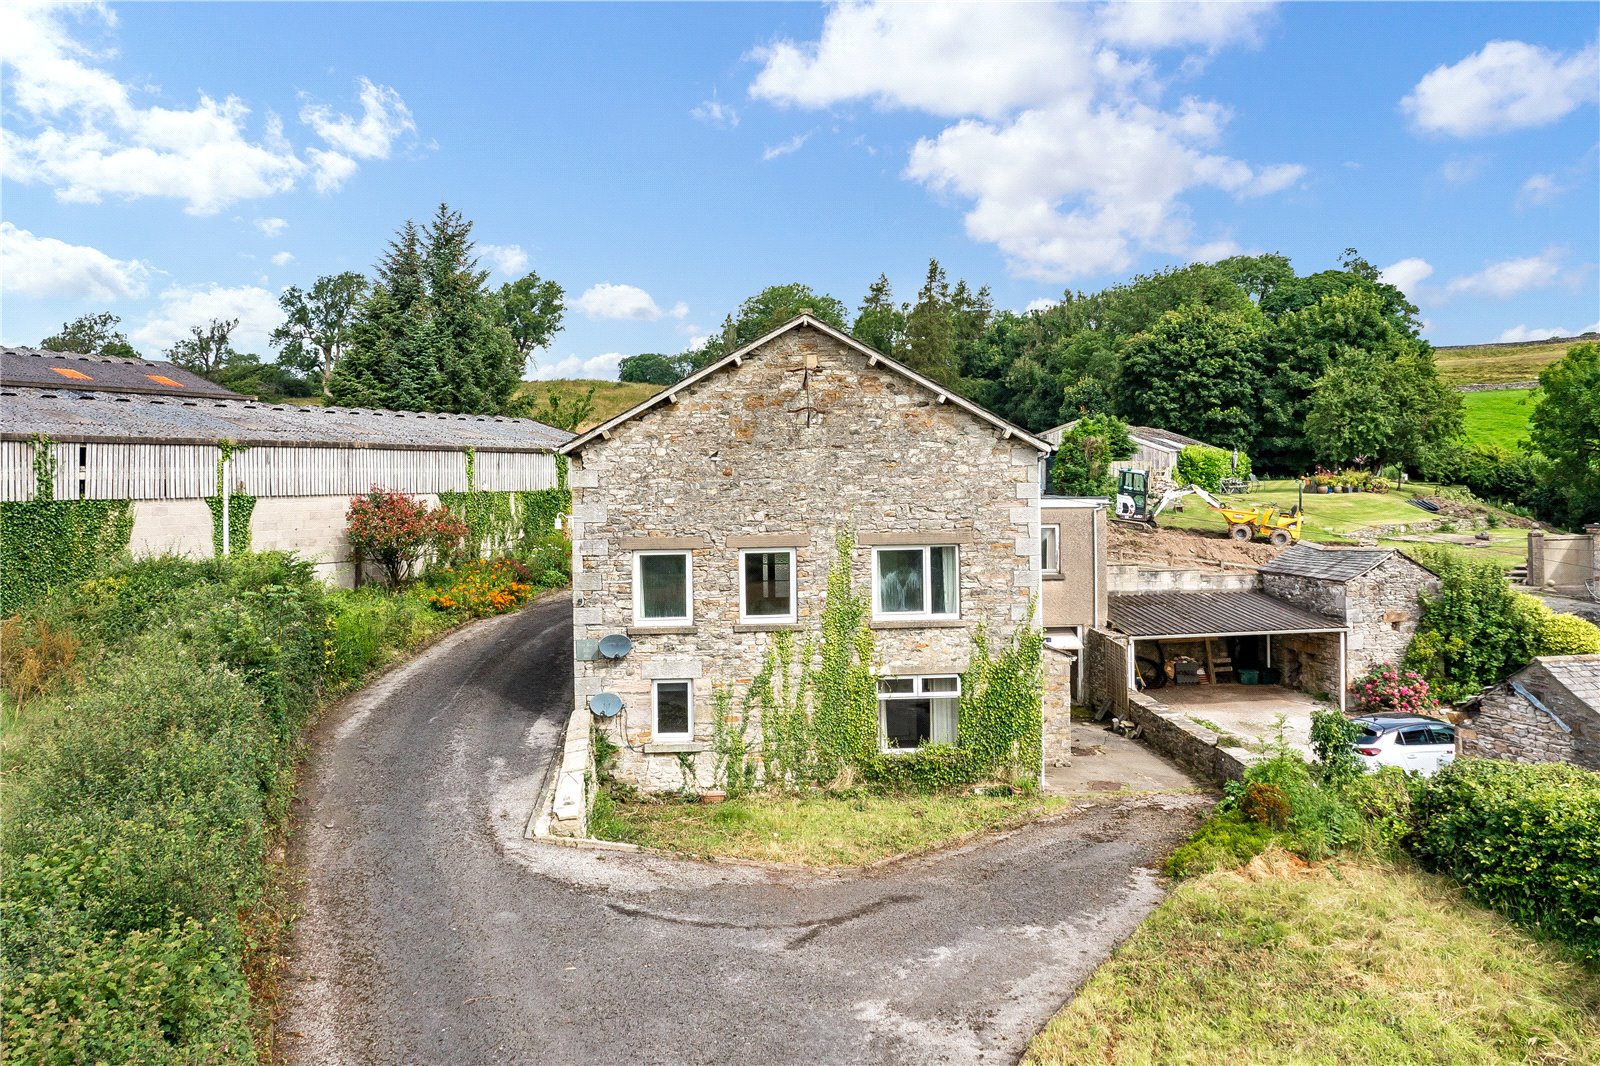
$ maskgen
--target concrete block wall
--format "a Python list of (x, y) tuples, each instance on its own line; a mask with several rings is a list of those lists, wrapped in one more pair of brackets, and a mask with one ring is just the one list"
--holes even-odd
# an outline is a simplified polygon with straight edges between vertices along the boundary
[(203, 499), (175, 499), (171, 500), (136, 500), (132, 502), (133, 523), (129, 550), (135, 558), (158, 555), (171, 554), (195, 558), (209, 558), (214, 554), (213, 537), (213, 518), (209, 507)]

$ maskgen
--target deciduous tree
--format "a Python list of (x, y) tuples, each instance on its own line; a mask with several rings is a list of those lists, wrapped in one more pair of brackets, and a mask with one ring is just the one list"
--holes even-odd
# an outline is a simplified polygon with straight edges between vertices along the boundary
[(307, 292), (294, 285), (285, 290), (279, 301), (286, 319), (271, 335), (271, 343), (280, 350), (278, 361), (281, 365), (318, 378), (323, 396), (330, 396), (330, 382), (335, 366), (343, 355), (359, 305), (366, 293), (367, 280), (358, 272), (343, 272), (336, 275), (319, 277)]
[(1600, 521), (1600, 344), (1591, 342), (1573, 346), (1562, 360), (1542, 370), (1529, 433), (1533, 444), (1550, 462), (1545, 484), (1556, 498), (1566, 503), (1566, 523), (1573, 528)]
[(166, 352), (167, 359), (175, 365), (213, 380), (230, 361), (238, 357), (231, 344), (231, 335), (239, 324), (239, 318), (227, 319), (213, 319), (205, 326), (190, 327), (190, 336), (175, 342)]
[(1132, 422), (1192, 436), (1208, 444), (1252, 451), (1259, 419), (1265, 325), (1258, 311), (1247, 303), (1242, 310), (1218, 310), (1206, 305), (1194, 305), (1167, 312), (1148, 330), (1133, 337), (1123, 351), (1117, 389), (1119, 412)]
[(64, 324), (60, 332), (41, 341), (38, 347), (48, 351), (128, 358), (139, 358), (139, 353), (129, 344), (125, 335), (117, 328), (121, 322), (119, 316), (108, 312), (84, 314), (73, 321)]

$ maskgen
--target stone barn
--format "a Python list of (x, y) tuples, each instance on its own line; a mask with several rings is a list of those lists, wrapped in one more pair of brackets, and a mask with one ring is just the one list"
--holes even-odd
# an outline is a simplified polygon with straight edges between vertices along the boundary
[(1490, 687), (1457, 709), (1458, 750), (1461, 756), (1495, 758), (1531, 763), (1563, 761), (1600, 772), (1600, 655), (1540, 656), (1504, 682)]

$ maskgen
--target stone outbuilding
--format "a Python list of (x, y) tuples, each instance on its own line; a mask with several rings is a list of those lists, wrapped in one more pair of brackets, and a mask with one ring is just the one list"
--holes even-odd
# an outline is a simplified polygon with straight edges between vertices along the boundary
[(1461, 756), (1498, 758), (1527, 763), (1566, 762), (1600, 772), (1600, 655), (1539, 656), (1507, 680), (1488, 689), (1456, 709), (1458, 749)]
[[(1342, 675), (1345, 685), (1377, 664), (1401, 662), (1420, 622), (1423, 594), (1438, 594), (1442, 584), (1437, 574), (1394, 549), (1329, 548), (1305, 542), (1293, 545), (1260, 568), (1262, 591), (1307, 611), (1342, 621), (1346, 632)], [(1340, 675), (1335, 664), (1321, 661), (1328, 655), (1325, 643), (1282, 639), (1278, 658), (1286, 675), (1303, 670), (1333, 680)]]
[[(711, 786), (719, 696), (736, 710), (781, 635), (792, 634), (796, 645), (817, 635), (840, 534), (855, 533), (851, 584), (871, 597), (868, 623), (875, 641), (880, 750), (890, 754), (957, 739), (961, 679), (982, 624), (992, 647), (1003, 647), (1026, 625), (1038, 627), (1041, 559), (1040, 475), (1049, 444), (811, 316), (805, 313), (562, 447), (571, 462), (576, 716), (597, 722), (619, 749), (617, 777), (647, 791)], [(1068, 720), (1067, 694), (1060, 682), (1046, 696), (1046, 720)], [(748, 736), (759, 751), (759, 713), (752, 707)], [(1084, 564), (1074, 556), (1061, 564), (1077, 572)]]

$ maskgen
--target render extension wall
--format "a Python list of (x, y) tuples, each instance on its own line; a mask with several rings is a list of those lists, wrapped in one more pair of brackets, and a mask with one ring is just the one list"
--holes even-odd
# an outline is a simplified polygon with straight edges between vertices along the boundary
[[(1038, 588), (1039, 452), (893, 372), (819, 331), (800, 326), (617, 428), (610, 438), (596, 437), (572, 458), (575, 641), (627, 631), (635, 646), (622, 660), (578, 659), (575, 669), (576, 714), (589, 717), (588, 698), (605, 690), (621, 696), (625, 710), (605, 727), (622, 749), (617, 774), (638, 787), (657, 790), (681, 788), (680, 748), (702, 786), (711, 780), (711, 689), (731, 685), (737, 708), (780, 628), (794, 629), (797, 641), (817, 633), (837, 532), (855, 529), (858, 540), (851, 565), (857, 590), (869, 590), (872, 545), (958, 543), (961, 617), (952, 621), (874, 623), (879, 675), (958, 673), (968, 665), (976, 625), (986, 623), (992, 641), (1007, 642), (1025, 621)], [(672, 547), (692, 549), (693, 618), (689, 625), (668, 630), (632, 627), (633, 552)], [(798, 620), (794, 626), (740, 624), (736, 578), (740, 546), (795, 547)], [(694, 680), (693, 743), (653, 747), (650, 681), (661, 678)]]
[(1584, 533), (1567, 535), (1547, 533), (1541, 530), (1530, 530), (1528, 537), (1528, 563), (1527, 584), (1531, 587), (1579, 598), (1588, 596), (1590, 583), (1600, 582), (1600, 527), (1589, 527)]

